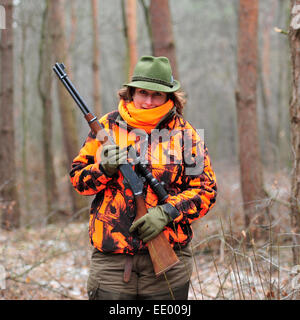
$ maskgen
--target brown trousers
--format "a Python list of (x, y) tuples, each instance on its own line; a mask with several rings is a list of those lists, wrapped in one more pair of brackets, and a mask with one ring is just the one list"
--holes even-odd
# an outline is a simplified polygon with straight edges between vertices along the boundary
[(179, 300), (188, 300), (189, 282), (192, 271), (192, 258), (190, 246), (185, 247), (180, 250), (175, 250), (180, 262), (163, 275), (156, 277), (154, 273), (152, 263), (149, 254), (138, 254), (133, 256), (131, 277), (129, 282), (125, 283), (123, 279), (126, 255), (120, 254), (104, 254), (95, 248), (92, 253), (90, 271), (87, 285), (88, 295), (90, 300)]

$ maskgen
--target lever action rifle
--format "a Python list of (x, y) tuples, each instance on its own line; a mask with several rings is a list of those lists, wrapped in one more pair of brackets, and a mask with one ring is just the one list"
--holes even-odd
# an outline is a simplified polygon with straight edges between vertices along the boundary
[[(162, 231), (159, 235), (147, 242), (149, 252), (152, 262), (155, 274), (158, 276), (169, 270), (180, 261)], [(97, 137), (104, 131), (104, 127), (89, 109), (87, 105), (79, 94), (66, 74), (64, 65), (61, 63), (56, 63), (53, 69), (56, 74), (75, 101), (82, 112), (91, 129)], [(135, 220), (137, 220), (147, 213), (147, 209), (145, 204), (143, 192), (143, 184), (129, 163), (119, 164), (119, 169), (133, 192), (136, 206), (136, 216)], [(162, 186), (152, 175), (145, 165), (139, 163), (140, 172), (143, 174), (158, 197), (159, 202), (163, 203), (168, 196), (165, 190)], [(113, 139), (105, 133), (105, 137), (98, 140), (103, 144), (106, 143), (114, 144)]]

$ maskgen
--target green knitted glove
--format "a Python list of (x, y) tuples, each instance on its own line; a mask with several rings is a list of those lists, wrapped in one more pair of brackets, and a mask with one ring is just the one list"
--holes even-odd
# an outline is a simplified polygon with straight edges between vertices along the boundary
[(133, 223), (129, 230), (131, 233), (138, 228), (139, 238), (145, 243), (157, 236), (163, 229), (167, 224), (173, 220), (168, 213), (164, 211), (163, 206), (157, 206), (153, 208), (149, 208), (147, 213), (142, 217)]
[(102, 150), (101, 153), (101, 165), (104, 170), (105, 174), (110, 177), (118, 171), (118, 166), (123, 163), (124, 163), (127, 158), (127, 149), (122, 149), (117, 145), (104, 145)]

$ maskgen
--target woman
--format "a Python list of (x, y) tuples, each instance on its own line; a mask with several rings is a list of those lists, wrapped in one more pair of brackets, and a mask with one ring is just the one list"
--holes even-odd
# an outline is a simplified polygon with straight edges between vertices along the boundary
[[(197, 132), (182, 116), (184, 104), (183, 94), (178, 91), (180, 87), (179, 82), (173, 79), (169, 60), (165, 57), (144, 56), (137, 62), (131, 82), (126, 84), (119, 92), (120, 101), (118, 109), (105, 115), (100, 120), (105, 129), (114, 140), (116, 145), (102, 145), (91, 132), (78, 156), (74, 159), (70, 175), (73, 186), (81, 195), (96, 195), (90, 209), (89, 233), (91, 242), (94, 247), (92, 255), (90, 273), (87, 286), (89, 299), (106, 299), (110, 300), (125, 299), (149, 299), (153, 300), (176, 299), (184, 300), (188, 298), (189, 282), (192, 271), (192, 260), (190, 244), (192, 237), (191, 223), (206, 214), (215, 203), (216, 193), (216, 181), (206, 147)], [(157, 196), (143, 177), (145, 201), (148, 211), (146, 215), (135, 221), (135, 205), (133, 195), (117, 167), (125, 161), (131, 161), (128, 156), (128, 145), (142, 159), (157, 180), (163, 183), (169, 196), (164, 204), (158, 204)], [(162, 275), (156, 278), (147, 247), (147, 242), (161, 232), (164, 233), (181, 262)], [(124, 269), (130, 276), (124, 282)]]

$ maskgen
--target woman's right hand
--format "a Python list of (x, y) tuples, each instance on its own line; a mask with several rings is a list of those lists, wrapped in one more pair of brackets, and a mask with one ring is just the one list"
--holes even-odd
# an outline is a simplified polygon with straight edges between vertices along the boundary
[(123, 163), (123, 164), (126, 163), (127, 155), (127, 150), (126, 148), (122, 149), (117, 145), (104, 145), (102, 150), (101, 153), (101, 161), (100, 163), (105, 172), (106, 175), (111, 177), (113, 175), (118, 171), (118, 166)]

